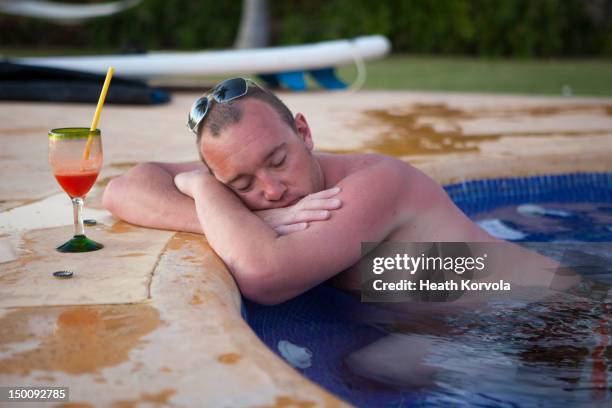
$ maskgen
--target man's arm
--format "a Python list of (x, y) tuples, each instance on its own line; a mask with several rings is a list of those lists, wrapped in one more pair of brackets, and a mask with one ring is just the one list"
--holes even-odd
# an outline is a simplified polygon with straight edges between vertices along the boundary
[(177, 190), (174, 181), (174, 176), (178, 173), (206, 168), (202, 162), (183, 163), (184, 164), (166, 163), (148, 163), (140, 164), (130, 170), (125, 174), (111, 180), (104, 191), (103, 200), (104, 207), (117, 217), (131, 223), (147, 227), (198, 233), (203, 233), (196, 213), (194, 201)]
[[(174, 183), (174, 177), (181, 172), (206, 169), (202, 163), (144, 163), (133, 168), (124, 175), (111, 180), (104, 193), (103, 204), (115, 216), (131, 223), (148, 227), (198, 233), (203, 233), (196, 211), (193, 199), (181, 193)], [(329, 218), (330, 213), (341, 205), (335, 203), (334, 196), (337, 192), (326, 190), (305, 197), (297, 203), (289, 207), (264, 210), (255, 212), (265, 223), (282, 236), (306, 229), (312, 221), (323, 221)]]
[(380, 242), (398, 226), (397, 214), (402, 175), (400, 167), (393, 161), (383, 161), (365, 170), (354, 173), (341, 181), (338, 185), (342, 190), (337, 196), (344, 206), (323, 223), (316, 223), (304, 230), (288, 235), (280, 236), (259, 218), (251, 213), (234, 194), (209, 174), (197, 173), (184, 173), (177, 176), (175, 182), (181, 191), (194, 197), (199, 218), (208, 241), (230, 269), (244, 295), (258, 302), (270, 304), (281, 302), (299, 294), (356, 263), (361, 258), (361, 242), (369, 241)]

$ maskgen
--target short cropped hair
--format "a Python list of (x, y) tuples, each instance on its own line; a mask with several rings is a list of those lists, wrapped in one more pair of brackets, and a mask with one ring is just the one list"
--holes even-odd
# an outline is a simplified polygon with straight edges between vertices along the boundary
[(242, 118), (243, 110), (240, 106), (239, 102), (248, 98), (257, 99), (267, 104), (275, 110), (283, 121), (295, 131), (297, 132), (293, 115), (290, 109), (273, 93), (257, 86), (250, 86), (244, 96), (228, 102), (222, 103), (213, 102), (209, 109), (209, 111), (197, 130), (197, 138), (196, 142), (199, 150), (202, 136), (206, 129), (209, 131), (212, 137), (218, 137), (223, 129), (228, 126), (234, 124), (239, 123)]

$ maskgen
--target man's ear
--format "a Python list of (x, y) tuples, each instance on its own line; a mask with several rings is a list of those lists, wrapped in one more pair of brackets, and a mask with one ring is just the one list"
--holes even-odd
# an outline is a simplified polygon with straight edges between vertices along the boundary
[(297, 113), (295, 117), (294, 121), (298, 135), (304, 142), (305, 145), (309, 151), (312, 151), (314, 147), (314, 143), (313, 143), (311, 131), (305, 117), (302, 113)]

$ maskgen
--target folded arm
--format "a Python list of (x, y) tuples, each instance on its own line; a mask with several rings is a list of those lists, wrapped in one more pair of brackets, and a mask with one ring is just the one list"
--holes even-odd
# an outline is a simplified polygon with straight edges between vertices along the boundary
[(174, 176), (179, 173), (205, 168), (204, 164), (195, 162), (182, 164), (166, 163), (147, 163), (141, 164), (131, 169), (125, 174), (111, 180), (104, 191), (103, 200), (104, 207), (117, 217), (131, 223), (147, 227), (188, 232), (202, 233), (202, 229), (198, 220), (193, 199), (181, 193), (174, 184)]
[(250, 212), (234, 194), (209, 174), (195, 173), (185, 173), (177, 176), (175, 181), (181, 191), (194, 197), (198, 216), (209, 242), (231, 270), (244, 296), (261, 303), (272, 304), (289, 299), (326, 280), (357, 262), (361, 256), (361, 243), (368, 241), (380, 242), (396, 228), (398, 221), (397, 212), (401, 179), (400, 171), (395, 163), (383, 162), (365, 170), (353, 174), (342, 180), (338, 185), (343, 190), (337, 195), (343, 204), (342, 208), (334, 213), (330, 219), (289, 235), (280, 236), (265, 224), (263, 220)]
[[(131, 223), (147, 227), (188, 232), (202, 233), (203, 231), (196, 213), (194, 200), (177, 189), (173, 179), (178, 173), (206, 169), (202, 163), (144, 163), (133, 168), (124, 175), (111, 180), (104, 193), (103, 205), (115, 216)], [(311, 222), (327, 220), (331, 212), (340, 206), (334, 198), (337, 192), (326, 190), (305, 197), (297, 203), (289, 207), (264, 210), (253, 212), (278, 234), (285, 235), (306, 229)]]

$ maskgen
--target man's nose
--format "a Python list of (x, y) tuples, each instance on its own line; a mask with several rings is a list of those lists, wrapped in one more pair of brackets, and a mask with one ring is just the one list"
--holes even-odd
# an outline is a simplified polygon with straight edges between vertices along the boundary
[(281, 181), (274, 177), (265, 176), (261, 178), (262, 185), (262, 189), (265, 199), (269, 201), (277, 201), (281, 199), (287, 189), (285, 185)]

